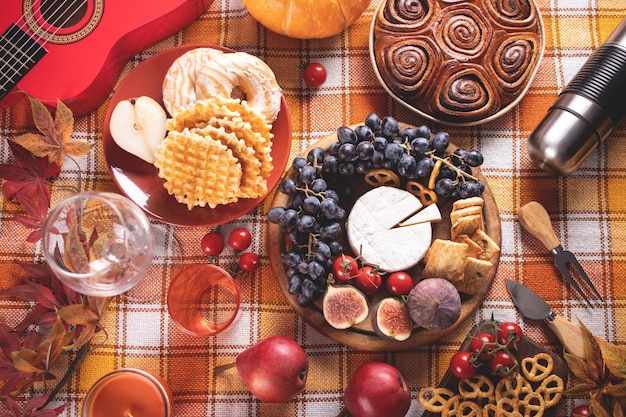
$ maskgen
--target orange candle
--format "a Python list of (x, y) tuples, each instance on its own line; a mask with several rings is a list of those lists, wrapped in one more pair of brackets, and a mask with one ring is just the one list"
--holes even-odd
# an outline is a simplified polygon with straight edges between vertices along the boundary
[(168, 387), (158, 379), (146, 372), (135, 369), (120, 369), (107, 374), (95, 383), (86, 396), (82, 408), (82, 417), (170, 417), (172, 413), (172, 396)]

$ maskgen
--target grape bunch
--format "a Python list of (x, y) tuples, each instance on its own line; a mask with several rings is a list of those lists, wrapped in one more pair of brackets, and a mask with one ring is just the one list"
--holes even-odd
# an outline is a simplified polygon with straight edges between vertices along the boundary
[(326, 155), (325, 149), (318, 147), (311, 150), (306, 157), (299, 156), (293, 159), (292, 168), (296, 174), (294, 178), (284, 178), (277, 189), (292, 198), (289, 207), (274, 207), (268, 213), (268, 221), (278, 224), (289, 240), (289, 248), (280, 254), (288, 279), (288, 291), (295, 296), (299, 305), (308, 305), (325, 292), (328, 274), (332, 269), (333, 258), (342, 252), (343, 248), (338, 239), (342, 231), (341, 221), (345, 220), (346, 212), (339, 204), (339, 193), (335, 191), (323, 177), (322, 169)]
[(332, 272), (333, 259), (344, 251), (338, 239), (342, 232), (342, 223), (347, 213), (339, 204), (340, 196), (347, 196), (351, 191), (346, 178), (355, 175), (364, 175), (373, 169), (384, 168), (394, 172), (406, 181), (415, 180), (433, 189), (439, 198), (454, 200), (480, 195), (484, 189), (485, 184), (472, 175), (472, 167), (478, 167), (484, 162), (481, 152), (458, 148), (451, 154), (447, 151), (451, 141), (447, 132), (432, 133), (427, 126), (402, 128), (395, 118), (388, 116), (381, 119), (376, 113), (370, 113), (364, 123), (353, 129), (342, 125), (337, 131), (338, 140), (331, 144), (328, 151), (320, 147), (312, 148), (307, 155), (294, 158), (292, 165), (295, 176), (281, 180), (278, 190), (290, 197), (290, 205), (286, 207), (274, 207), (268, 213), (268, 220), (278, 225), (288, 238), (289, 246), (280, 254), (288, 279), (288, 291), (295, 296), (299, 305), (309, 305), (326, 291), (328, 273)]
[(438, 197), (442, 199), (456, 200), (481, 195), (485, 187), (483, 182), (472, 175), (472, 168), (480, 166), (483, 162), (483, 156), (479, 151), (460, 148), (449, 154), (450, 137), (447, 132), (441, 131), (434, 133), (426, 126), (408, 127), (401, 130), (398, 121), (389, 115), (381, 119), (375, 112), (366, 117), (365, 124), (353, 128), (341, 126), (337, 132), (338, 141), (329, 146), (329, 154), (323, 164), (323, 175), (333, 175), (350, 176), (356, 174), (364, 174), (373, 169), (384, 168), (392, 171), (405, 180), (414, 180), (434, 190)]

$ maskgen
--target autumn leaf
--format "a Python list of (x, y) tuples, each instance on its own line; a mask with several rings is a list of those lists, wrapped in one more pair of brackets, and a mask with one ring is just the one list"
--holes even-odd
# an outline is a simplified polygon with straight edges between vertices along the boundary
[(93, 145), (85, 142), (77, 141), (70, 141), (71, 135), (73, 130), (74, 120), (71, 110), (62, 102), (58, 100), (54, 119), (44, 104), (39, 100), (29, 97), (35, 125), (41, 134), (29, 132), (15, 137), (13, 140), (28, 150), (34, 155), (38, 157), (47, 157), (49, 162), (61, 167), (63, 164), (63, 158), (65, 154), (76, 157), (85, 155), (92, 149)]
[(100, 322), (110, 298), (111, 297), (96, 297), (88, 296), (86, 304), (74, 305), (67, 306), (59, 310), (56, 314), (67, 324), (77, 326), (81, 329), (79, 334), (71, 345), (67, 346), (63, 349), (68, 350), (79, 348), (89, 342), (97, 331), (101, 329)]
[(22, 347), (31, 348), (35, 348), (39, 344), (42, 339), (42, 335), (33, 329), (28, 333), (23, 345), (16, 331), (4, 324), (0, 324), (0, 396), (4, 396), (15, 390), (25, 378), (29, 377), (29, 374), (20, 371), (15, 368), (12, 358), (12, 352), (19, 351)]
[(2, 187), (2, 191), (5, 197), (12, 200), (16, 195), (21, 194), (32, 199), (38, 191), (42, 192), (47, 196), (47, 200), (50, 201), (50, 193), (46, 181), (60, 174), (60, 167), (49, 162), (48, 158), (43, 157), (35, 157), (27, 150), (13, 141), (8, 141), (9, 146), (16, 162), (15, 164), (0, 164), (0, 176), (4, 181)]
[(623, 416), (622, 399), (626, 397), (626, 380), (623, 376), (626, 359), (624, 349), (594, 337), (582, 322), (579, 322), (583, 340), (584, 350), (584, 357), (578, 357), (568, 353), (563, 354), (570, 370), (578, 380), (576, 385), (565, 390), (564, 394), (573, 397), (580, 397), (587, 396), (590, 401), (590, 405), (593, 415), (597, 417), (610, 417)]
[(16, 352), (12, 352), (12, 358), (16, 369), (20, 371), (34, 374), (34, 378), (48, 373), (51, 364), (55, 362), (71, 339), (72, 333), (66, 331), (64, 324), (60, 318), (59, 319), (48, 335), (39, 345), (36, 350), (23, 348)]
[(615, 345), (602, 340), (600, 343), (602, 354), (606, 365), (613, 375), (623, 378), (626, 378), (626, 347)]

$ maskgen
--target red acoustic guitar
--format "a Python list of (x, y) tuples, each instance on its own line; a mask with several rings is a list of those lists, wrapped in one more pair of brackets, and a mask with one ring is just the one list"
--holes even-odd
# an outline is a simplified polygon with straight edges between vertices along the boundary
[(2, 10), (0, 14), (0, 31), (4, 31), (0, 39), (0, 105), (7, 107), (12, 105), (26, 93), (53, 107), (58, 98), (71, 108), (75, 115), (82, 115), (93, 110), (104, 101), (113, 88), (124, 65), (137, 53), (184, 28), (204, 12), (213, 0), (2, 0)]

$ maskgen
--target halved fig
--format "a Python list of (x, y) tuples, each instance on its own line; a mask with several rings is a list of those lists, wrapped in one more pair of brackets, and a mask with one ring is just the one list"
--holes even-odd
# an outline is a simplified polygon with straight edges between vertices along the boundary
[(369, 306), (367, 298), (360, 290), (350, 285), (334, 285), (330, 284), (327, 289), (323, 299), (323, 314), (327, 322), (333, 327), (339, 329), (346, 329), (365, 320), (369, 313)]
[(382, 338), (400, 341), (407, 340), (411, 335), (413, 325), (413, 321), (410, 316), (408, 308), (406, 304), (402, 299), (394, 297), (387, 297), (379, 301), (371, 318), (372, 325), (374, 332)]

